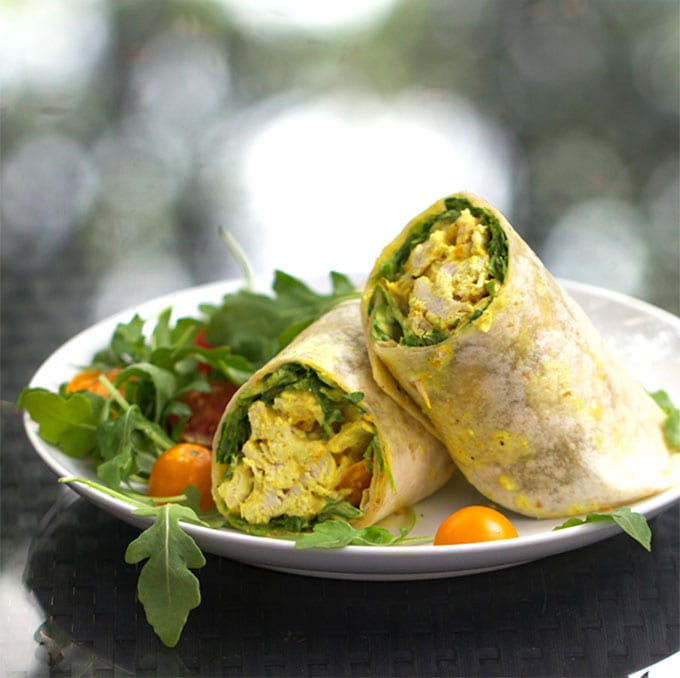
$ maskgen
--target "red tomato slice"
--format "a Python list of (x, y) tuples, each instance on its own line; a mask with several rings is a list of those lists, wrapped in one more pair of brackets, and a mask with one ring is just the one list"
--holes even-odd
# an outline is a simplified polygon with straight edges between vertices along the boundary
[(201, 327), (193, 341), (194, 345), (204, 348), (214, 348), (214, 345), (208, 342), (206, 338), (206, 327)]
[[(192, 414), (183, 427), (180, 440), (207, 446), (211, 446), (213, 437), (227, 404), (237, 389), (237, 386), (225, 381), (211, 382), (211, 392), (206, 392), (194, 390), (189, 392), (180, 399), (192, 409)], [(172, 427), (178, 422), (178, 417), (171, 417), (169, 422)]]
[[(214, 348), (215, 346), (207, 341), (206, 336), (206, 327), (201, 327), (193, 341), (193, 345), (203, 348)], [(204, 362), (197, 362), (197, 369), (201, 372), (205, 374), (209, 374), (212, 370), (211, 366)]]

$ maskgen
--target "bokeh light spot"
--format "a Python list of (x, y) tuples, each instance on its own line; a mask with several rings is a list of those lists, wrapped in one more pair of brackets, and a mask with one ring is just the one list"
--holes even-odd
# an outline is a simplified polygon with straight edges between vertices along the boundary
[(564, 213), (549, 233), (541, 252), (542, 259), (553, 275), (564, 278), (578, 280), (635, 296), (640, 292), (648, 252), (644, 234), (647, 229), (646, 219), (641, 211), (617, 199), (597, 198), (576, 204)]
[(176, 134), (191, 134), (222, 107), (229, 90), (230, 75), (225, 56), (220, 48), (205, 36), (196, 37), (170, 32), (166, 32), (155, 36), (144, 46), (131, 71), (131, 109), (151, 118), (151, 122), (174, 126)]
[(506, 210), (511, 205), (511, 145), (498, 128), (463, 99), (437, 96), (423, 90), (412, 90), (390, 101), (347, 96), (290, 105), (257, 126), (245, 141), (241, 153), (242, 163), (234, 167), (227, 163), (222, 169), (225, 183), (234, 175), (240, 185), (241, 211), (232, 219), (246, 234), (245, 246), (256, 268), (267, 271), (279, 266), (291, 271), (368, 270), (381, 249), (414, 215), (445, 194), (467, 189), (485, 196)]
[(23, 0), (22, 2), (0, 3), (0, 86), (12, 88), (28, 85), (42, 91), (72, 89), (83, 86), (96, 68), (110, 41), (109, 19), (105, 3), (100, 0), (71, 0), (67, 2), (56, 2), (52, 0)]
[(3, 216), (3, 256), (12, 253), (16, 256), (21, 255), (26, 263), (38, 263), (52, 254), (55, 248), (68, 237), (93, 204), (98, 184), (96, 171), (85, 149), (75, 141), (67, 137), (54, 134), (48, 134), (31, 138), (16, 148), (4, 162), (1, 179), (3, 197), (0, 208)]
[(309, 32), (340, 33), (350, 30), (364, 30), (383, 20), (396, 4), (396, 0), (342, 0), (342, 2), (325, 2), (317, 0), (296, 0), (292, 3), (288, 0), (249, 0), (245, 2), (238, 0), (218, 0), (236, 23), (246, 30), (261, 34), (299, 32)]

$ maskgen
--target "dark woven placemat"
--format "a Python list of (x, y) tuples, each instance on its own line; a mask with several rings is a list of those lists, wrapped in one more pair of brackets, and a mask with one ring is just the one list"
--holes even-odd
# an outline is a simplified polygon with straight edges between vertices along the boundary
[(0, 308), (2, 321), (0, 325), (0, 395), (2, 399), (0, 433), (2, 437), (0, 460), (0, 523), (3, 547), (0, 551), (0, 566), (10, 554), (14, 540), (20, 536), (28, 538), (58, 494), (54, 476), (29, 445), (19, 414), (13, 406), (21, 390), (48, 355), (88, 323), (88, 299), (93, 287), (82, 269), (83, 257), (79, 255), (73, 242), (60, 251), (56, 249), (44, 268), (38, 272), (24, 265), (21, 252), (16, 253), (16, 259), (3, 258), (0, 267)]
[(678, 505), (653, 520), (654, 546), (651, 555), (623, 535), (577, 551), (506, 570), (466, 577), (430, 581), (364, 582), (313, 579), (255, 568), (211, 555), (205, 568), (198, 572), (203, 596), (201, 606), (192, 612), (178, 647), (172, 650), (162, 647), (145, 621), (142, 608), (135, 602), (136, 569), (123, 563), (123, 552), (137, 531), (80, 499), (74, 500), (67, 489), (48, 514), (33, 542), (26, 579), (53, 625), (48, 632), (58, 636), (60, 630), (72, 641), (55, 667), (53, 675), (69, 675), (85, 663), (104, 676), (110, 671), (143, 675), (396, 675), (601, 676), (626, 674), (663, 658), (680, 649), (678, 582)]

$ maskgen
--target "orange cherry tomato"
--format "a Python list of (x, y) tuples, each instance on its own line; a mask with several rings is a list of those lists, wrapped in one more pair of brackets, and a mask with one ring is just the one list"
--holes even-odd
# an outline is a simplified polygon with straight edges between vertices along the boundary
[[(109, 394), (104, 385), (99, 381), (99, 377), (102, 373), (102, 370), (92, 369), (87, 369), (76, 374), (68, 383), (65, 388), (67, 393), (73, 393), (79, 391), (88, 391), (106, 398)], [(106, 377), (111, 381), (115, 380), (116, 375), (122, 370), (115, 368), (106, 373)]]
[(198, 488), (200, 497), (199, 504), (201, 510), (207, 511), (214, 507), (211, 489), (211, 450), (204, 446), (191, 443), (180, 443), (164, 451), (156, 460), (151, 471), (148, 484), (148, 495), (155, 497), (168, 497), (182, 494), (188, 486), (194, 485)]
[(461, 544), (515, 538), (519, 535), (509, 519), (499, 512), (487, 506), (467, 506), (453, 513), (442, 522), (435, 535), (434, 544), (439, 545)]

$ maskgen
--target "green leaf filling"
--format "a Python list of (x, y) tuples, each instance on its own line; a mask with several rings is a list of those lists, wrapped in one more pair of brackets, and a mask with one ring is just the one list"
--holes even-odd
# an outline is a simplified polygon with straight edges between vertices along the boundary
[[(241, 394), (236, 405), (225, 419), (215, 451), (217, 461), (228, 466), (225, 475), (229, 476), (242, 457), (242, 448), (252, 433), (247, 413), (251, 405), (258, 400), (270, 403), (285, 390), (292, 389), (312, 393), (320, 405), (325, 417), (320, 429), (322, 438), (327, 440), (335, 433), (334, 426), (345, 421), (343, 410), (348, 404), (362, 414), (366, 413), (360, 405), (363, 395), (359, 392), (345, 393), (336, 385), (324, 379), (312, 368), (298, 363), (286, 363), (264, 377), (258, 386)], [(334, 506), (333, 513), (348, 519), (358, 518), (357, 510), (346, 502), (333, 501), (311, 522), (290, 516), (272, 519), (267, 526), (250, 526), (238, 516), (229, 517), (229, 522), (235, 528), (252, 533), (265, 534), (280, 534), (302, 532), (316, 522), (324, 520)], [(393, 480), (383, 460), (382, 448), (376, 432), (363, 454), (368, 467), (373, 473), (387, 472), (389, 481), (393, 487)], [(338, 506), (342, 507), (342, 512), (338, 514)]]
[(311, 392), (319, 403), (324, 414), (324, 420), (322, 424), (322, 438), (327, 439), (334, 435), (333, 424), (345, 421), (341, 410), (347, 403), (356, 408), (359, 413), (365, 413), (359, 404), (364, 395), (359, 393), (345, 393), (335, 385), (321, 378), (317, 372), (309, 367), (296, 363), (287, 363), (265, 376), (259, 385), (241, 394), (236, 407), (229, 413), (223, 426), (221, 436), (216, 450), (217, 460), (221, 463), (233, 466), (238, 460), (241, 448), (250, 435), (251, 430), (247, 414), (249, 408), (257, 399), (269, 404), (284, 391), (290, 389)]
[(363, 512), (346, 501), (339, 499), (331, 499), (313, 520), (308, 520), (299, 516), (292, 516), (284, 515), (272, 518), (267, 524), (255, 524), (249, 523), (236, 514), (229, 514), (226, 519), (228, 524), (233, 528), (252, 535), (289, 539), (295, 539), (300, 535), (313, 529), (314, 525), (324, 521), (330, 521), (339, 519), (346, 521), (353, 520), (361, 516)]

